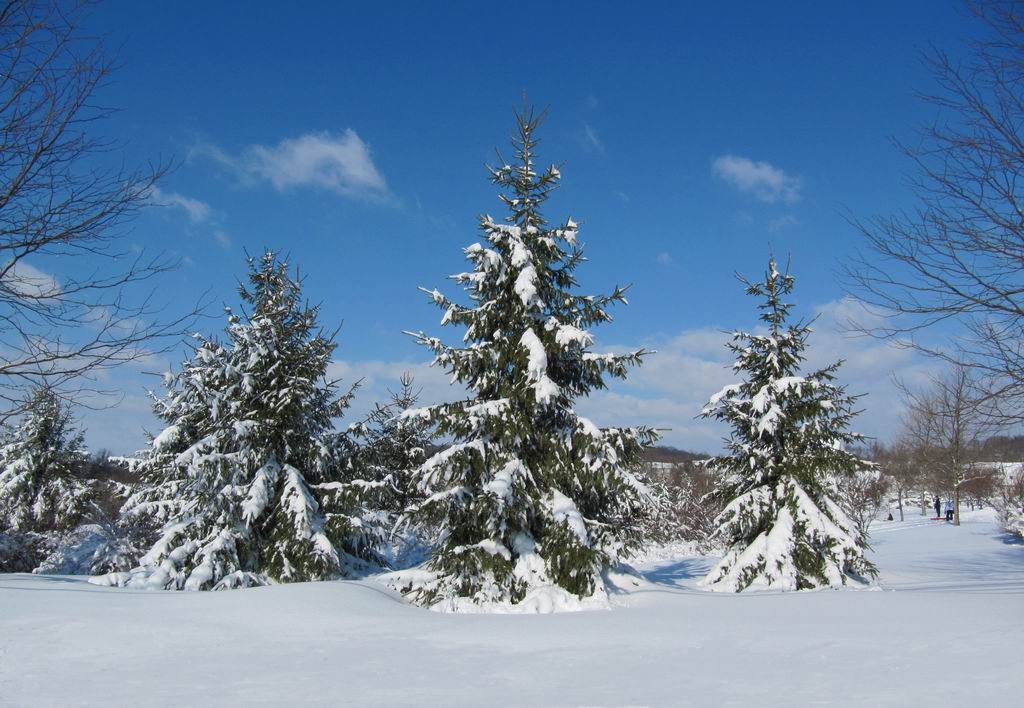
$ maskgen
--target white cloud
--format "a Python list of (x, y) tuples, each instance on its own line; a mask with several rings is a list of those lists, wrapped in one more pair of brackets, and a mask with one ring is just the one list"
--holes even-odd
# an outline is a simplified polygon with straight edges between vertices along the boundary
[(107, 450), (118, 455), (132, 455), (146, 446), (146, 433), (157, 434), (162, 430), (163, 424), (153, 413), (151, 400), (143, 391), (143, 387), (154, 383), (132, 379), (130, 384), (123, 380), (117, 382), (126, 386), (125, 395), (119, 399), (98, 399), (88, 401), (93, 408), (80, 421), (85, 431), (86, 444), (91, 451)]
[[(580, 411), (602, 425), (647, 425), (670, 428), (662, 441), (666, 444), (710, 452), (719, 450), (727, 429), (718, 423), (697, 418), (706, 400), (724, 385), (739, 380), (731, 368), (733, 359), (725, 346), (732, 335), (713, 328), (686, 330), (664, 341), (641, 343), (657, 350), (623, 382), (611, 382), (610, 391), (598, 392), (579, 404)], [(885, 441), (892, 441), (900, 430), (904, 405), (900, 393), (893, 383), (894, 377), (913, 385), (922, 385), (937, 366), (896, 343), (849, 335), (846, 324), (852, 319), (863, 321), (868, 315), (857, 300), (845, 298), (810, 309), (817, 316), (809, 342), (805, 372), (845, 359), (837, 381), (852, 394), (865, 394), (856, 404), (864, 412), (854, 420), (854, 430)], [(638, 348), (640, 344), (612, 347), (615, 352)], [(737, 322), (741, 329), (751, 323)]]
[(676, 265), (675, 261), (671, 254), (667, 252), (660, 252), (656, 255), (655, 259), (657, 263), (665, 267), (672, 267)]
[(238, 170), (237, 160), (216, 145), (203, 140), (199, 140), (188, 149), (186, 160), (191, 163), (196, 157), (206, 157), (220, 164), (231, 171)]
[(214, 160), (230, 170), (246, 185), (268, 183), (279, 191), (305, 187), (319, 188), (352, 198), (379, 199), (387, 197), (389, 193), (386, 181), (372, 160), (369, 146), (350, 128), (340, 133), (324, 132), (308, 133), (295, 138), (287, 138), (274, 145), (251, 145), (244, 149), (240, 156), (232, 156), (215, 145), (199, 144), (190, 151), (190, 156), (202, 155)]
[[(117, 389), (124, 392), (124, 398), (119, 402), (109, 399), (96, 398), (90, 402), (98, 409), (88, 412), (86, 444), (93, 450), (107, 448), (118, 454), (130, 454), (145, 447), (145, 432), (158, 433), (163, 425), (152, 413), (149, 399), (144, 390), (152, 387), (158, 395), (162, 392), (159, 379), (139, 372), (162, 372), (171, 368), (171, 362), (163, 356), (150, 356), (132, 364), (103, 372), (102, 388)], [(426, 405), (465, 397), (465, 390), (460, 386), (451, 385), (444, 370), (429, 366), (429, 362), (372, 360), (364, 361), (335, 360), (328, 368), (328, 378), (339, 379), (339, 389), (346, 392), (353, 383), (361, 381), (352, 405), (337, 423), (340, 430), (368, 414), (377, 402), (385, 403), (390, 400), (388, 390), (398, 390), (401, 375), (407, 371), (414, 376), (414, 387), (421, 391), (420, 404)]]
[(373, 409), (374, 403), (387, 403), (390, 399), (389, 391), (398, 391), (402, 374), (409, 373), (414, 377), (414, 389), (420, 393), (417, 405), (423, 406), (465, 398), (467, 394), (463, 386), (450, 383), (450, 378), (444, 370), (430, 365), (429, 361), (404, 360), (400, 361), (372, 360), (357, 361), (347, 360), (333, 360), (328, 369), (329, 378), (339, 379), (341, 388), (345, 390), (357, 381), (361, 382), (351, 407), (345, 414), (341, 427), (359, 420)]
[(159, 206), (175, 207), (183, 210), (187, 215), (190, 221), (194, 223), (201, 223), (206, 221), (212, 216), (212, 209), (208, 204), (197, 199), (185, 196), (175, 192), (165, 192), (157, 186), (153, 186), (149, 195), (150, 201)]
[(16, 296), (39, 299), (46, 299), (55, 297), (61, 294), (62, 288), (56, 277), (33, 266), (23, 260), (18, 260), (11, 268), (7, 269), (3, 276), (3, 287), (10, 293)]
[[(163, 191), (159, 187), (155, 186), (150, 189), (149, 201), (157, 206), (181, 209), (193, 224), (205, 224), (209, 228), (213, 228), (212, 234), (214, 239), (219, 246), (226, 250), (231, 247), (231, 239), (219, 226), (220, 219), (210, 205), (200, 200), (174, 192)], [(186, 255), (185, 262), (192, 265), (191, 260)]]
[(802, 178), (789, 175), (781, 169), (763, 161), (754, 161), (748, 158), (734, 155), (724, 155), (715, 159), (712, 164), (712, 174), (730, 184), (741, 192), (753, 194), (758, 200), (769, 203), (779, 202), (794, 203), (801, 199)]
[[(666, 429), (662, 443), (699, 451), (717, 452), (728, 431), (722, 424), (697, 417), (708, 398), (725, 385), (739, 379), (731, 367), (733, 358), (725, 346), (732, 334), (710, 327), (687, 330), (655, 342), (640, 342), (625, 346), (596, 346), (597, 350), (623, 351), (643, 346), (657, 350), (623, 382), (610, 380), (610, 389), (577, 401), (577, 410), (601, 426), (649, 425)], [(892, 382), (894, 375), (912, 386), (921, 385), (935, 369), (936, 364), (890, 342), (849, 336), (845, 331), (848, 320), (867, 316), (859, 302), (846, 298), (804, 310), (816, 316), (804, 372), (845, 358), (837, 379), (852, 394), (867, 394), (857, 404), (865, 412), (854, 420), (854, 430), (885, 441), (892, 441), (900, 429), (903, 404), (899, 393)], [(339, 424), (344, 428), (370, 411), (374, 403), (388, 401), (388, 389), (397, 389), (402, 373), (412, 373), (417, 389), (422, 389), (421, 406), (463, 398), (467, 392), (459, 385), (452, 385), (446, 372), (423, 361), (337, 360), (331, 363), (328, 376), (341, 379), (342, 389), (362, 379), (352, 406)], [(130, 396), (131, 405), (90, 417), (90, 444), (101, 444), (126, 453), (142, 445), (140, 421), (153, 419), (140, 414), (139, 399)], [(752, 327), (756, 320), (753, 300), (748, 319), (734, 323), (741, 328)], [(115, 435), (128, 436), (119, 441)]]
[(791, 215), (784, 215), (768, 222), (767, 228), (769, 232), (776, 233), (799, 223), (797, 219)]
[(717, 452), (721, 446), (723, 431), (715, 422), (694, 419), (701, 409), (691, 401), (682, 401), (676, 398), (667, 396), (645, 397), (613, 391), (598, 392), (579, 402), (576, 408), (578, 412), (602, 427), (623, 426), (649, 426), (660, 430), (663, 437), (658, 444), (672, 446), (699, 452)]
[(579, 138), (584, 148), (588, 151), (605, 154), (605, 147), (596, 130), (585, 121), (582, 126)]

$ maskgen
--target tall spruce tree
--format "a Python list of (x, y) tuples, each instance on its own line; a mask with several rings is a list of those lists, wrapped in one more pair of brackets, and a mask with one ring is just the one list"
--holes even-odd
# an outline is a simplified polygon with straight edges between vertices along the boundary
[(145, 487), (126, 504), (127, 514), (148, 514), (165, 522), (162, 534), (134, 572), (107, 576), (107, 581), (173, 589), (220, 589), (260, 584), (324, 579), (347, 575), (366, 560), (374, 558), (379, 528), (365, 522), (363, 504), (368, 491), (376, 487), (349, 476), (345, 438), (333, 432), (332, 419), (342, 414), (353, 392), (340, 396), (335, 382), (327, 380), (327, 369), (336, 344), (317, 327), (319, 308), (301, 301), (301, 282), (289, 276), (287, 264), (270, 251), (258, 259), (249, 258), (248, 284), (240, 285), (243, 312), (227, 311), (226, 344), (197, 335), (197, 348), (178, 374), (165, 377), (166, 395), (155, 400), (155, 413), (168, 425), (154, 440), (140, 467)]
[(848, 431), (856, 399), (835, 383), (839, 362), (802, 376), (799, 372), (811, 327), (807, 324), (786, 325), (791, 305), (783, 300), (792, 292), (794, 278), (779, 272), (772, 257), (763, 283), (745, 283), (747, 294), (765, 299), (759, 307), (767, 333), (758, 335), (736, 331), (728, 348), (737, 356), (733, 369), (743, 373), (743, 382), (727, 386), (711, 398), (701, 416), (725, 421), (732, 429), (725, 454), (707, 462), (724, 475), (715, 493), (726, 505), (718, 518), (717, 536), (729, 550), (702, 582), (706, 588), (737, 593), (751, 587), (791, 590), (861, 584), (877, 572), (865, 556), (865, 538), (832, 497), (832, 479), (837, 475), (852, 474), (866, 464), (844, 449), (861, 437)]
[(418, 471), (418, 485), (426, 498), (411, 510), (413, 520), (440, 529), (441, 539), (429, 563), (403, 588), (416, 603), (441, 609), (459, 609), (485, 603), (522, 603), (535, 589), (538, 606), (604, 593), (603, 570), (641, 541), (641, 521), (651, 495), (637, 476), (641, 449), (658, 437), (650, 428), (601, 429), (574, 412), (573, 400), (605, 385), (605, 376), (624, 378), (629, 366), (641, 363), (643, 350), (621, 355), (591, 353), (590, 326), (611, 320), (606, 308), (625, 299), (622, 287), (603, 297), (577, 294), (576, 268), (584, 260), (574, 220), (548, 227), (539, 209), (561, 178), (556, 166), (535, 172), (535, 135), (540, 119), (525, 113), (517, 115), (516, 164), (490, 168), (491, 180), (503, 190), (500, 198), (510, 212), (502, 223), (484, 215), (479, 222), (484, 241), (463, 250), (473, 270), (453, 276), (468, 294), (469, 304), (458, 304), (435, 290), (425, 291), (444, 312), (441, 324), (466, 327), (462, 346), (452, 346), (421, 333), (414, 336), (435, 353), (435, 361), (472, 392), (470, 399), (407, 412), (406, 417), (427, 421), (454, 443), (426, 460)]
[(71, 408), (51, 388), (44, 386), (37, 388), (27, 405), (25, 414), (9, 440), (0, 450), (0, 531), (44, 533), (69, 531), (79, 523), (98, 493), (95, 482), (78, 477), (87, 462), (82, 432), (75, 429)]

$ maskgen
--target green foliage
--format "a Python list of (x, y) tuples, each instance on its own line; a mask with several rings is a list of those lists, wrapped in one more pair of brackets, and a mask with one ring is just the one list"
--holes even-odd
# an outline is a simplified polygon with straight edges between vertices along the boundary
[(126, 504), (126, 513), (147, 515), (165, 522), (163, 535), (144, 558), (141, 572), (114, 580), (179, 589), (215, 589), (265, 583), (324, 579), (347, 575), (375, 560), (380, 530), (367, 515), (366, 503), (378, 486), (352, 477), (351, 444), (333, 430), (333, 419), (343, 414), (353, 392), (341, 394), (326, 374), (336, 344), (317, 325), (319, 308), (302, 302), (300, 281), (289, 276), (287, 264), (269, 251), (259, 259), (249, 258), (249, 281), (238, 289), (244, 307), (238, 314), (228, 309), (227, 343), (197, 336), (197, 348), (178, 374), (165, 377), (166, 395), (155, 399), (155, 411), (168, 426), (154, 441), (141, 466), (145, 487)]
[(717, 537), (729, 551), (703, 582), (714, 590), (741, 591), (753, 584), (791, 590), (859, 582), (876, 571), (864, 556), (865, 536), (832, 499), (834, 479), (857, 472), (867, 465), (845, 449), (862, 438), (848, 431), (856, 400), (835, 383), (839, 362), (802, 376), (799, 372), (811, 327), (806, 324), (786, 325), (791, 305), (783, 300), (792, 291), (794, 279), (780, 272), (772, 258), (763, 283), (747, 283), (747, 294), (764, 299), (759, 307), (766, 334), (735, 333), (729, 347), (736, 356), (735, 369), (743, 374), (743, 382), (728, 386), (713, 397), (701, 415), (728, 423), (732, 429), (725, 454), (707, 463), (723, 476), (715, 494), (725, 507), (718, 519)]
[(0, 450), (0, 530), (30, 533), (65, 532), (75, 527), (98, 495), (96, 483), (77, 477), (88, 460), (84, 450), (83, 433), (75, 429), (70, 406), (64, 403), (54, 391), (45, 386), (37, 389), (28, 404), (23, 419), (8, 441)]
[(364, 420), (350, 426), (349, 435), (359, 443), (353, 461), (363, 479), (386, 482), (390, 492), (386, 507), (401, 513), (411, 504), (421, 499), (415, 485), (414, 474), (435, 448), (432, 432), (424, 421), (413, 416), (403, 416), (404, 412), (414, 408), (420, 395), (415, 389), (411, 375), (403, 374), (398, 392), (390, 392), (391, 400), (385, 404), (377, 403)]
[(540, 120), (530, 115), (517, 115), (516, 162), (491, 169), (491, 178), (510, 213), (502, 224), (485, 215), (479, 220), (483, 241), (464, 249), (473, 270), (453, 276), (467, 293), (469, 304), (456, 303), (435, 290), (425, 291), (444, 312), (442, 324), (464, 327), (463, 346), (456, 347), (421, 333), (416, 338), (435, 353), (435, 361), (472, 392), (471, 399), (406, 412), (405, 419), (423, 421), (454, 444), (429, 457), (419, 468), (416, 479), (424, 499), (410, 511), (414, 522), (438, 529), (442, 537), (425, 573), (404, 588), (421, 605), (455, 607), (464, 602), (521, 602), (532, 588), (553, 585), (581, 598), (603, 589), (602, 569), (639, 544), (650, 495), (636, 475), (642, 449), (658, 437), (650, 428), (600, 430), (573, 410), (574, 399), (605, 386), (605, 377), (621, 378), (645, 356), (643, 350), (619, 355), (590, 353), (592, 337), (586, 328), (611, 320), (606, 307), (625, 300), (623, 287), (602, 296), (579, 295), (575, 271), (584, 258), (573, 219), (550, 227), (539, 210), (561, 178), (556, 166), (535, 172), (535, 132)]

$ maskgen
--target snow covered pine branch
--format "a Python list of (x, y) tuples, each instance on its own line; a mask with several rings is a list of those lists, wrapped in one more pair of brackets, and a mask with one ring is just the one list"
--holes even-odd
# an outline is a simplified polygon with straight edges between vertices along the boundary
[(753, 587), (790, 590), (863, 584), (877, 573), (865, 556), (866, 540), (857, 526), (832, 498), (835, 476), (852, 474), (868, 465), (844, 449), (860, 437), (847, 431), (855, 399), (834, 383), (840, 362), (803, 376), (798, 373), (811, 329), (805, 324), (785, 326), (791, 305), (782, 300), (792, 291), (794, 278), (779, 272), (772, 257), (763, 283), (747, 283), (747, 293), (765, 300), (759, 307), (766, 334), (734, 333), (729, 349), (737, 356), (733, 368), (745, 376), (742, 382), (727, 386), (711, 398), (701, 415), (728, 423), (732, 429), (725, 454), (707, 462), (721, 473), (723, 481), (715, 492), (726, 505), (718, 518), (717, 537), (729, 550), (701, 583), (711, 590), (737, 592)]
[(561, 178), (556, 166), (535, 172), (535, 132), (540, 121), (531, 114), (519, 114), (514, 144), (518, 162), (491, 169), (491, 181), (505, 191), (500, 197), (510, 212), (502, 223), (484, 215), (479, 222), (483, 240), (464, 249), (473, 270), (452, 276), (467, 292), (469, 304), (458, 304), (435, 290), (425, 291), (444, 312), (441, 324), (466, 327), (461, 348), (421, 333), (414, 336), (435, 354), (434, 362), (474, 393), (471, 399), (406, 412), (406, 416), (424, 419), (454, 443), (426, 460), (418, 471), (418, 485), (425, 498), (410, 511), (412, 521), (440, 529), (440, 541), (430, 561), (417, 571), (396, 574), (396, 583), (414, 602), (437, 609), (462, 611), (497, 604), (536, 611), (606, 602), (604, 572), (622, 555), (637, 547), (641, 540), (641, 521), (651, 502), (650, 492), (638, 476), (641, 449), (657, 440), (656, 432), (648, 428), (602, 430), (573, 411), (573, 400), (605, 385), (605, 376), (624, 378), (629, 367), (640, 363), (644, 350), (621, 355), (592, 353), (589, 327), (612, 319), (605, 308), (625, 299), (622, 287), (605, 296), (577, 295), (574, 271), (584, 259), (572, 218), (557, 226), (547, 225), (539, 209)]

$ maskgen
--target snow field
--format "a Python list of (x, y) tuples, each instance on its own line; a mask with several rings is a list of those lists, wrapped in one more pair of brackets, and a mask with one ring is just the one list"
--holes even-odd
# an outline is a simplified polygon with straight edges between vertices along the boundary
[(1024, 687), (1019, 667), (1020, 639), (1024, 630), (1024, 546), (1006, 542), (990, 512), (967, 512), (961, 529), (909, 516), (904, 524), (879, 522), (872, 537), (873, 559), (882, 571), (879, 590), (735, 594), (701, 592), (695, 585), (717, 559), (691, 555), (639, 565), (644, 581), (613, 596), (613, 610), (530, 616), (444, 614), (411, 607), (372, 579), (285, 585), (220, 592), (188, 593), (107, 588), (90, 585), (80, 576), (0, 575), (0, 706), (240, 705), (617, 706), (922, 705), (933, 702), (1012, 706)]

